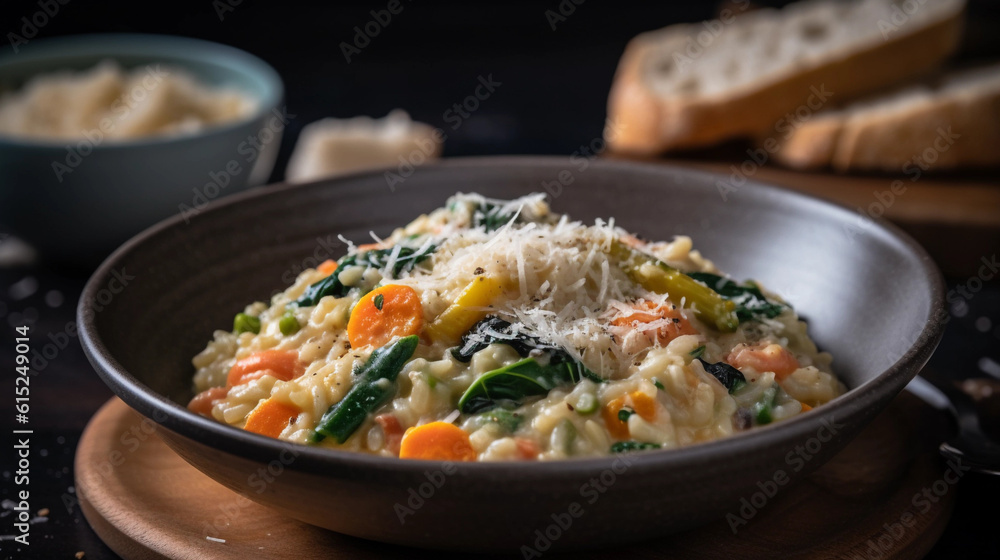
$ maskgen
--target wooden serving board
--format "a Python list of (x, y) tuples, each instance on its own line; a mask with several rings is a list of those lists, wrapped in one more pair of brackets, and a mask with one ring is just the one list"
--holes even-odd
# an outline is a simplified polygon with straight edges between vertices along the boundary
[(859, 228), (872, 216), (881, 216), (900, 226), (923, 246), (947, 275), (962, 278), (976, 275), (984, 257), (990, 257), (1000, 245), (1000, 168), (941, 172), (932, 170), (918, 174), (913, 171), (890, 173), (835, 173), (829, 170), (799, 171), (769, 164), (759, 166), (745, 153), (745, 147), (726, 146), (706, 151), (701, 157), (650, 158), (625, 158), (699, 169), (720, 174), (724, 177), (729, 200), (739, 201), (738, 187), (746, 179), (777, 185), (832, 201), (857, 212)]
[[(946, 468), (933, 447), (944, 423), (937, 413), (905, 392), (854, 442), (809, 479), (772, 500), (734, 534), (726, 521), (650, 542), (604, 551), (587, 551), (587, 558), (772, 558), (921, 558), (933, 545), (944, 530), (953, 507), (955, 492), (950, 486), (936, 502), (920, 498), (925, 488), (940, 486)], [(363, 559), (393, 557), (420, 558), (449, 558), (453, 555), (381, 544), (336, 534), (284, 517), (243, 498), (189, 466), (155, 435), (142, 432), (142, 418), (116, 397), (103, 406), (85, 430), (76, 454), (76, 486), (83, 512), (95, 531), (113, 550), (126, 559), (202, 559), (295, 558)], [(564, 557), (580, 558), (579, 552)]]

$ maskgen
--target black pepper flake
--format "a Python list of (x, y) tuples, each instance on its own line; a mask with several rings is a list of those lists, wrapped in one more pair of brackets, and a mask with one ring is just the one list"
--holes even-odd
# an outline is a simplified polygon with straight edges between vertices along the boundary
[(484, 273), (485, 271), (486, 270), (482, 267), (477, 267), (474, 272), (475, 275), (480, 275)]
[(571, 411), (574, 411), (575, 409), (570, 403), (566, 403), (567, 408)]

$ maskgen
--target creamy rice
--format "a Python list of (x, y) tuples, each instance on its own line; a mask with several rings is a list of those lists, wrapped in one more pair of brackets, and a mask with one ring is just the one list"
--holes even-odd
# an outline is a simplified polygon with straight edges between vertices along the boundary
[[(236, 320), (233, 331), (220, 330), (194, 360), (196, 397), (190, 407), (219, 421), (289, 441), (395, 457), (477, 460), (548, 460), (688, 445), (722, 438), (757, 425), (781, 421), (828, 402), (845, 390), (830, 370), (831, 355), (818, 351), (791, 305), (756, 284), (728, 282), (682, 235), (669, 242), (642, 242), (610, 221), (586, 225), (552, 213), (540, 194), (512, 201), (493, 201), (477, 195), (455, 195), (445, 207), (421, 217), (374, 246), (352, 247), (331, 276), (332, 263), (303, 272), (292, 285), (266, 303), (252, 303)], [(379, 345), (385, 352), (402, 346), (406, 334), (416, 347), (398, 370), (371, 384), (364, 375)], [(347, 410), (365, 384), (382, 397), (361, 412)], [(269, 350), (269, 358), (288, 356), (288, 368), (253, 362)], [(339, 291), (325, 295), (319, 288), (334, 281)], [(440, 438), (453, 447), (435, 451)]]

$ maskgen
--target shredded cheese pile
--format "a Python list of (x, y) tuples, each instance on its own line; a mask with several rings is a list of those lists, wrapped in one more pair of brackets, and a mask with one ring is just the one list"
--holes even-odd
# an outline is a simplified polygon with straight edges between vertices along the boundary
[[(544, 343), (562, 348), (593, 371), (610, 378), (623, 376), (638, 352), (628, 352), (608, 328), (609, 316), (627, 316), (635, 311), (625, 303), (642, 298), (654, 302), (666, 302), (669, 296), (647, 292), (630, 280), (609, 254), (612, 241), (627, 234), (611, 221), (596, 220), (592, 226), (550, 214), (540, 194), (504, 203), (499, 212), (514, 216), (497, 231), (488, 231), (483, 227), (470, 227), (470, 211), (463, 212), (462, 203), (473, 205), (489, 200), (475, 195), (460, 195), (454, 198), (447, 215), (433, 214), (414, 223), (410, 228), (422, 229), (430, 227), (438, 231), (439, 246), (432, 257), (430, 270), (419, 268), (397, 280), (425, 293), (437, 294), (442, 301), (452, 301), (478, 275), (503, 278), (511, 288), (507, 298), (488, 311), (510, 322), (514, 331), (538, 337)], [(660, 328), (659, 322), (652, 322), (647, 328)]]

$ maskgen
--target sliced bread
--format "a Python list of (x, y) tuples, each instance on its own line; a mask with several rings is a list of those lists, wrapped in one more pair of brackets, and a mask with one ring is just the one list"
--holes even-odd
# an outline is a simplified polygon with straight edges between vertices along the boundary
[(630, 41), (616, 74), (609, 99), (609, 118), (616, 133), (607, 140), (612, 149), (621, 152), (649, 155), (672, 149), (705, 146), (731, 137), (755, 136), (773, 127), (778, 120), (806, 103), (815, 104), (816, 92), (829, 92), (822, 104), (836, 104), (930, 71), (955, 50), (961, 35), (964, 0), (809, 0), (782, 8), (748, 11), (749, 0), (737, 0), (714, 21), (697, 24), (681, 24), (643, 34)]
[(771, 144), (775, 160), (790, 167), (811, 168), (830, 166), (838, 170), (868, 170), (905, 171), (908, 165), (945, 169), (960, 166), (983, 166), (1000, 164), (1000, 64), (952, 73), (939, 79), (905, 87), (837, 110), (823, 112), (805, 121)]

